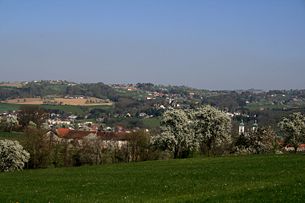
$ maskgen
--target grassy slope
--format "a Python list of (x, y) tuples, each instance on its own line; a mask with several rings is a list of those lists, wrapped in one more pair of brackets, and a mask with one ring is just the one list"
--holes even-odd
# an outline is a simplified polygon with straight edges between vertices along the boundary
[(154, 161), (138, 163), (72, 168), (33, 170), (27, 170), (22, 172), (6, 173), (0, 174), (0, 202), (88, 202), (147, 201), (154, 202), (167, 201), (171, 202), (200, 201), (243, 201), (260, 202), (264, 201), (287, 202), (302, 202), (305, 198), (305, 155), (271, 155), (269, 156), (250, 156), (207, 158), (161, 161)]
[(160, 127), (160, 118), (156, 117), (154, 118), (149, 118), (143, 119), (143, 121), (144, 127), (149, 128), (153, 128)]

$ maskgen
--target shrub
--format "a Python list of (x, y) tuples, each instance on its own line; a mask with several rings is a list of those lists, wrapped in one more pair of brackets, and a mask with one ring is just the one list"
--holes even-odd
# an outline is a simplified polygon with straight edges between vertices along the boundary
[(18, 170), (22, 170), (26, 162), (28, 162), (30, 155), (27, 151), (25, 151), (18, 141), (6, 140), (0, 140), (0, 171), (2, 172), (6, 172)]

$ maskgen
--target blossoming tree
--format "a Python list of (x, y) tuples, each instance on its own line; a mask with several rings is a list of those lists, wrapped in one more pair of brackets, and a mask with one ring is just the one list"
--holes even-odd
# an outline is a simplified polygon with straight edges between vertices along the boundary
[(159, 147), (165, 150), (166, 149), (172, 151), (174, 155), (174, 158), (180, 158), (188, 156), (189, 152), (196, 149), (197, 143), (194, 136), (194, 132), (191, 126), (192, 121), (190, 119), (188, 113), (180, 109), (173, 109), (165, 112), (161, 121), (161, 127), (162, 133), (158, 135), (153, 138), (153, 143)]
[(231, 127), (231, 121), (230, 117), (223, 112), (211, 106), (208, 105), (194, 110), (191, 115), (194, 123), (195, 137), (199, 145), (202, 152), (207, 151), (208, 155), (217, 147), (225, 145), (229, 145), (231, 142), (231, 133), (230, 135)]
[(18, 170), (22, 170), (26, 162), (28, 162), (30, 155), (27, 151), (25, 151), (18, 141), (6, 140), (0, 140), (0, 171), (5, 172), (13, 171)]

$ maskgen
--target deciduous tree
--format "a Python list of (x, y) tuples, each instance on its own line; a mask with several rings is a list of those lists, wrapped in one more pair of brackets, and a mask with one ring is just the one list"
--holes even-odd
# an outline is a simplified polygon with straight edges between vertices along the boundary
[(285, 144), (289, 144), (293, 146), (296, 154), (298, 147), (301, 143), (305, 141), (305, 117), (303, 114), (299, 113), (293, 113), (287, 118), (283, 118), (278, 124), (280, 128), (284, 134), (284, 138)]
[(18, 115), (18, 120), (20, 125), (24, 128), (28, 126), (30, 122), (32, 122), (36, 124), (38, 129), (39, 128), (40, 128), (45, 121), (49, 118), (49, 113), (45, 110), (38, 106), (23, 106), (22, 105), (21, 110)]
[(194, 131), (191, 124), (192, 122), (189, 117), (188, 113), (180, 109), (176, 109), (174, 110), (169, 110), (164, 113), (161, 121), (161, 125), (162, 133), (158, 135), (153, 138), (153, 143), (158, 146), (165, 150), (166, 149), (172, 151), (174, 155), (174, 158), (179, 158), (188, 156), (189, 153), (197, 148), (197, 143), (194, 136)]
[(13, 171), (18, 170), (22, 170), (26, 162), (28, 162), (30, 155), (27, 151), (25, 151), (18, 141), (6, 140), (0, 140), (0, 171), (5, 172)]
[(276, 135), (274, 131), (273, 131), (271, 127), (266, 128), (262, 127), (263, 128), (259, 128), (255, 131), (254, 131), (244, 134), (239, 135), (239, 136), (235, 142), (235, 144), (234, 148), (236, 153), (245, 154), (259, 154), (273, 152), (276, 148), (277, 145), (276, 140)]
[(212, 151), (214, 151), (216, 147), (227, 145), (228, 146), (231, 142), (231, 133), (230, 135), (231, 127), (231, 121), (230, 117), (223, 112), (211, 106), (207, 105), (208, 106), (201, 107), (193, 111), (191, 116), (193, 120), (193, 124), (195, 132), (195, 137), (200, 146), (201, 152), (207, 151), (208, 155)]

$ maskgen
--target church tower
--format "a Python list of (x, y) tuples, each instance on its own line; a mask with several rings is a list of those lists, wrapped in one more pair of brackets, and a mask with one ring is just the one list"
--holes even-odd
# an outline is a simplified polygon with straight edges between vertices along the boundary
[(243, 120), (241, 120), (241, 123), (239, 125), (239, 135), (245, 134), (245, 126)]
[(257, 131), (258, 127), (257, 120), (255, 120), (253, 126), (252, 127), (252, 131), (255, 132)]

